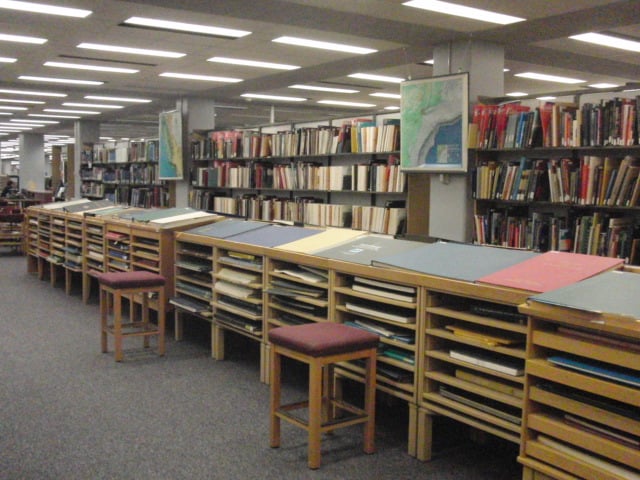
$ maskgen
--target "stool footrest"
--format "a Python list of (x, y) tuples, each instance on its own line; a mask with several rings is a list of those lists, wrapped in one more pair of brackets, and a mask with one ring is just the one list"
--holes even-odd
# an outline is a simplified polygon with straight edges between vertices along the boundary
[[(140, 322), (133, 322), (129, 323), (123, 323), (121, 326), (122, 330), (121, 334), (123, 337), (132, 336), (157, 335), (160, 334), (160, 330), (156, 325), (152, 324), (147, 324)], [(108, 333), (114, 334), (116, 328), (112, 325), (108, 325), (106, 329)]]
[[(321, 432), (323, 433), (357, 424), (366, 422), (368, 419), (366, 412), (362, 409), (343, 401), (333, 400), (329, 400), (330, 405), (349, 412), (350, 414), (321, 422)], [(275, 415), (304, 429), (308, 429), (309, 425), (307, 420), (291, 413), (304, 408), (308, 408), (309, 403), (307, 400), (280, 406), (275, 412)]]

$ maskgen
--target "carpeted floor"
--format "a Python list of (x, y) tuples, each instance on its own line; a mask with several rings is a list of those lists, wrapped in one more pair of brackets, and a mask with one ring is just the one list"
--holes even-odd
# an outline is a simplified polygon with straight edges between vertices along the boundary
[[(211, 359), (208, 326), (188, 321), (184, 342), (174, 342), (169, 331), (166, 357), (161, 358), (138, 347), (141, 341), (126, 343), (125, 362), (115, 364), (112, 354), (100, 354), (97, 295), (86, 305), (81, 301), (79, 285), (69, 297), (60, 282), (56, 288), (26, 272), (26, 258), (0, 251), (0, 478), (4, 480), (169, 479), (340, 479), (515, 480), (521, 477), (521, 467), (516, 463), (517, 446), (491, 437), (483, 444), (471, 443), (463, 425), (436, 418), (434, 460), (423, 464), (406, 453), (407, 418), (406, 405), (387, 397), (379, 397), (375, 455), (362, 454), (361, 427), (345, 428), (322, 440), (322, 467), (314, 472), (306, 467), (306, 435), (302, 430), (283, 423), (282, 447), (272, 450), (268, 445), (268, 386), (259, 381), (259, 354), (257, 344), (229, 334), (226, 361)], [(300, 372), (291, 364), (286, 396), (302, 394), (305, 386)]]

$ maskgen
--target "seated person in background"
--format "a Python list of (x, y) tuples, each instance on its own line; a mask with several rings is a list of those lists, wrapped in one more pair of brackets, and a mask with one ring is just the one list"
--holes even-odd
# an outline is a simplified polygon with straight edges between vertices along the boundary
[(4, 188), (0, 194), (0, 197), (5, 197), (9, 195), (14, 189), (14, 183), (12, 180), (8, 180), (7, 183)]

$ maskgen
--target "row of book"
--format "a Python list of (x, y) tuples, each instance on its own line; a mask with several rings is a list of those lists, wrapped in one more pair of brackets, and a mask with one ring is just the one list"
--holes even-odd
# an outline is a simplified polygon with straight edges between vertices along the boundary
[(493, 210), (487, 213), (474, 215), (474, 235), (477, 243), (542, 251), (551, 250), (621, 258), (633, 265), (640, 264), (640, 226), (632, 216), (608, 216), (598, 212), (588, 215), (578, 215), (571, 218), (557, 216), (552, 213), (534, 212), (529, 216), (518, 216), (503, 210)]
[(617, 206), (635, 207), (640, 205), (640, 163), (636, 157), (626, 156), (622, 159), (609, 156), (586, 155), (578, 160), (570, 158), (550, 159), (533, 159), (525, 156), (516, 161), (506, 162), (486, 161), (477, 166), (474, 176), (473, 192), (476, 199), (490, 199), (520, 201), (546, 201), (584, 205)]
[(169, 194), (167, 190), (161, 186), (149, 187), (131, 187), (118, 185), (113, 191), (104, 193), (104, 198), (118, 204), (123, 204), (131, 206), (146, 208), (157, 207), (165, 207), (169, 206)]
[(194, 131), (191, 135), (191, 158), (195, 160), (209, 159), (254, 158), (320, 155), (343, 153), (387, 152), (399, 150), (400, 132), (399, 119), (385, 119), (380, 126), (371, 118), (362, 118), (345, 122), (340, 126), (324, 126), (300, 128), (272, 133), (268, 133), (252, 130)]
[(88, 145), (88, 148), (84, 148), (81, 153), (81, 164), (90, 168), (95, 164), (144, 162), (158, 163), (159, 159), (159, 140), (154, 139), (143, 141), (113, 141)]
[(83, 181), (100, 181), (114, 183), (131, 183), (146, 184), (155, 183), (159, 175), (159, 165), (135, 164), (130, 164), (119, 168), (94, 167), (81, 169), (80, 176)]
[(274, 164), (262, 162), (239, 162), (214, 160), (212, 166), (195, 168), (191, 185), (199, 187), (303, 190), (384, 192), (404, 192), (406, 183), (406, 175), (401, 171), (397, 157), (392, 155), (386, 160), (363, 164), (335, 166), (328, 166), (313, 162), (294, 162), (286, 164)]
[(639, 144), (638, 133), (640, 120), (637, 113), (640, 96), (633, 98), (616, 98), (595, 103), (585, 103), (581, 106), (570, 102), (541, 102), (534, 109), (517, 101), (496, 105), (488, 105), (478, 104), (473, 107), (469, 140), (469, 148), (496, 149), (545, 147), (568, 147), (613, 145), (628, 146)]

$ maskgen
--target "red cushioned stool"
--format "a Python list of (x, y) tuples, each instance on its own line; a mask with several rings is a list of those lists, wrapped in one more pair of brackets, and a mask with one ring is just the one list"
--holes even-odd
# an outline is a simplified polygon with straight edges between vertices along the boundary
[[(166, 281), (163, 276), (146, 271), (130, 271), (128, 272), (113, 272), (98, 274), (97, 278), (100, 286), (101, 340), (102, 353), (108, 353), (108, 334), (113, 334), (115, 346), (115, 360), (118, 362), (123, 360), (122, 344), (125, 337), (136, 336), (143, 336), (144, 348), (149, 347), (149, 337), (157, 336), (157, 348), (159, 356), (165, 354), (165, 285)], [(149, 297), (153, 294), (157, 294), (157, 326), (149, 320)], [(128, 322), (123, 323), (122, 314), (122, 296), (129, 296), (130, 312)], [(139, 319), (136, 315), (134, 296), (141, 295), (141, 314)], [(111, 302), (113, 300), (113, 322), (108, 324)]]
[[(313, 469), (320, 467), (320, 452), (321, 434), (359, 423), (364, 423), (364, 452), (371, 453), (375, 452), (374, 440), (375, 424), (376, 352), (379, 341), (379, 336), (360, 329), (332, 322), (317, 323), (275, 328), (269, 332), (270, 350), (270, 447), (280, 447), (280, 420), (283, 419), (308, 431), (308, 466)], [(359, 408), (343, 400), (335, 398), (333, 383), (333, 364), (356, 359), (365, 359), (365, 375), (364, 408)], [(281, 359), (282, 355), (309, 364), (309, 392), (307, 401), (281, 405)], [(293, 415), (292, 411), (308, 407), (308, 420)], [(338, 411), (347, 415), (337, 417)]]

